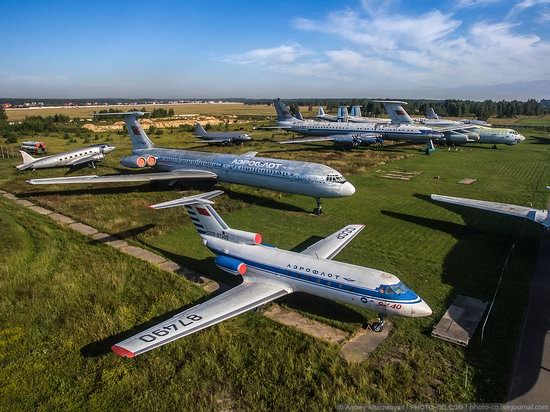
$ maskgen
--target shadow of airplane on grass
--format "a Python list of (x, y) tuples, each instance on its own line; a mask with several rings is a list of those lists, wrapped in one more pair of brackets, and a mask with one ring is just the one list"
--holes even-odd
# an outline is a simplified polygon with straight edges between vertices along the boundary
[[(471, 296), (487, 302), (491, 301), (495, 293), (502, 270), (504, 270), (502, 279), (491, 314), (486, 326), (483, 343), (481, 339), (481, 327), (485, 314), (465, 353), (466, 362), (472, 370), (471, 381), (475, 391), (476, 402), (503, 402), (507, 395), (511, 370), (514, 360), (517, 338), (520, 334), (524, 307), (528, 299), (529, 284), (537, 255), (540, 230), (537, 226), (516, 218), (434, 201), (430, 197), (418, 194), (414, 196), (458, 214), (462, 217), (464, 224), (385, 210), (381, 214), (427, 229), (448, 234), (456, 241), (445, 257), (441, 271), (441, 279), (444, 284), (452, 285), (452, 290), (443, 303), (447, 309), (457, 295)], [(532, 349), (533, 356), (541, 362), (543, 338)], [(504, 268), (507, 255), (511, 251), (509, 264)], [(536, 379), (527, 385), (532, 387)], [(439, 320), (434, 318), (434, 326)]]

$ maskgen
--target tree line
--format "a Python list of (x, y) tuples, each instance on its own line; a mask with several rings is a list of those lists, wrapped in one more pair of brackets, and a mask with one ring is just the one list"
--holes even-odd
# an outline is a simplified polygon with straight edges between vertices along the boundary
[[(486, 100), (482, 102), (469, 100), (450, 99), (446, 100), (431, 100), (413, 99), (407, 101), (406, 111), (410, 114), (424, 116), (428, 107), (432, 107), (438, 115), (454, 117), (475, 117), (485, 120), (492, 116), (504, 118), (510, 118), (521, 115), (535, 116), (550, 113), (550, 109), (534, 99), (523, 101), (514, 100), (510, 101), (501, 100), (501, 101)], [(345, 106), (362, 105), (362, 115), (369, 116), (379, 116), (385, 113), (383, 104), (372, 100), (354, 98), (352, 99), (289, 99), (284, 101), (292, 107), (307, 106), (313, 111), (315, 107), (324, 106), (330, 112), (336, 112), (338, 106)], [(244, 104), (272, 104), (271, 100), (258, 100), (247, 100)]]

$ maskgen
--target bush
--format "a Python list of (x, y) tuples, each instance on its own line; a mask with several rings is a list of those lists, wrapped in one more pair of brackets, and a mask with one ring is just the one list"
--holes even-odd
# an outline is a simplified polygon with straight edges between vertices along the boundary
[(6, 136), (6, 143), (8, 144), (12, 144), (17, 143), (17, 136), (13, 134), (9, 133)]
[(66, 140), (70, 139), (70, 137), (68, 133), (66, 131), (63, 136), (64, 139)]

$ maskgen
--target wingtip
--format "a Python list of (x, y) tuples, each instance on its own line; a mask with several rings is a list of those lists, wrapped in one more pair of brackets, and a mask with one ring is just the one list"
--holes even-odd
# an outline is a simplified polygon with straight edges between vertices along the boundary
[(135, 354), (132, 352), (122, 347), (115, 345), (114, 344), (111, 348), (112, 351), (117, 355), (122, 357), (131, 358), (135, 357)]

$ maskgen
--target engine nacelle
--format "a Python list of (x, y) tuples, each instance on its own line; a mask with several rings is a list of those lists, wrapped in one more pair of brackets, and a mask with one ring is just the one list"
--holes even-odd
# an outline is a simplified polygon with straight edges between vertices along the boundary
[(228, 236), (230, 241), (240, 243), (251, 245), (256, 245), (261, 244), (262, 240), (262, 236), (258, 233), (244, 231), (233, 229), (228, 229), (223, 232)]
[[(134, 155), (133, 155), (121, 158), (120, 162), (123, 166), (131, 168), (142, 168), (146, 166), (147, 166), (147, 160), (144, 156)], [(156, 159), (155, 162), (156, 164)]]
[(227, 271), (235, 275), (239, 275), (243, 276), (247, 272), (247, 268), (246, 264), (236, 259), (226, 256), (221, 256), (215, 257), (215, 264), (223, 270)]
[(152, 155), (148, 155), (146, 158), (146, 160), (147, 166), (152, 167), (156, 165), (157, 163), (157, 157), (156, 157)]
[(480, 136), (479, 133), (472, 132), (468, 132), (467, 134), (466, 132), (467, 138), (468, 136), (469, 141), (476, 142), (480, 140)]
[(460, 144), (464, 144), (468, 142), (468, 137), (466, 134), (455, 132), (453, 132), (449, 134), (447, 139), (453, 143)]

